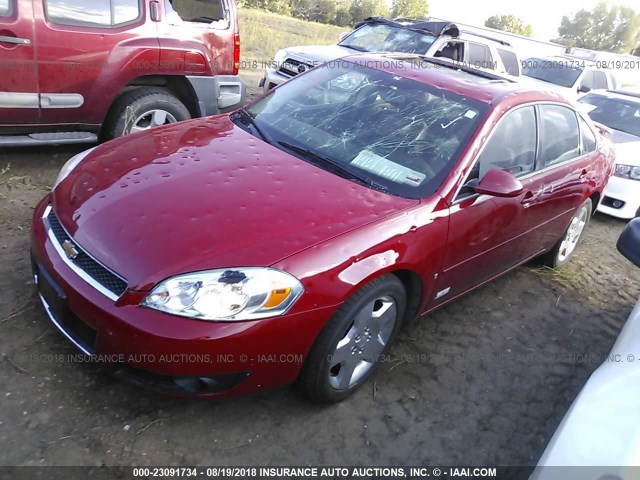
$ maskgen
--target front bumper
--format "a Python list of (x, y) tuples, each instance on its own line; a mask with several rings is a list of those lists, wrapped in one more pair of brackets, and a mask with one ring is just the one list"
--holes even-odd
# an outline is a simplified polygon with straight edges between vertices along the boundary
[[(640, 181), (628, 179), (612, 176), (609, 181), (604, 193), (604, 197), (597, 211), (616, 217), (624, 219), (631, 219), (640, 215)], [(623, 203), (623, 206), (618, 206), (617, 202)]]
[(186, 319), (139, 306), (147, 292), (127, 290), (116, 300), (110, 299), (80, 276), (64, 261), (47, 232), (42, 217), (49, 201), (47, 197), (36, 207), (31, 236), (31, 247), (34, 272), (38, 277), (39, 291), (49, 317), (71, 342), (114, 374), (132, 382), (162, 392), (181, 395), (222, 396), (249, 392), (294, 382), (317, 335), (337, 306), (251, 322), (214, 322)]
[(259, 84), (259, 88), (262, 88), (265, 93), (279, 85), (294, 77), (287, 76), (283, 74), (276, 69), (270, 67), (265, 70), (265, 76), (261, 79)]

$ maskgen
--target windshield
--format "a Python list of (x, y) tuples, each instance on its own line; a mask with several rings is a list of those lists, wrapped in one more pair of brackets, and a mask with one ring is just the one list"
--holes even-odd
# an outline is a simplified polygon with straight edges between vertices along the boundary
[(583, 104), (588, 114), (593, 121), (603, 124), (610, 128), (640, 137), (640, 102), (594, 94), (590, 94), (581, 98), (579, 102)]
[(523, 62), (523, 68), (522, 73), (529, 77), (569, 88), (574, 85), (582, 73), (583, 69), (566, 63), (561, 61), (556, 62), (542, 59), (531, 58)]
[(436, 38), (432, 35), (404, 28), (378, 23), (366, 24), (352, 33), (342, 41), (339, 45), (360, 51), (373, 52), (400, 52), (407, 53), (426, 54), (429, 48)]
[(480, 121), (486, 105), (437, 88), (385, 72), (343, 61), (327, 64), (288, 82), (233, 117), (236, 124), (280, 149), (354, 181), (407, 198), (423, 198), (435, 192), (452, 167)]

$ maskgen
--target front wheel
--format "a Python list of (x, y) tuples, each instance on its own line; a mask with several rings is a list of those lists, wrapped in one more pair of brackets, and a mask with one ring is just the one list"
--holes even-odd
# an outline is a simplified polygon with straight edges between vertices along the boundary
[(406, 308), (406, 295), (404, 287), (398, 278), (392, 275), (387, 275), (372, 281), (348, 299), (328, 322), (318, 337), (306, 361), (298, 384), (304, 394), (313, 400), (324, 403), (332, 403), (340, 401), (353, 394), (373, 373), (381, 356), (388, 348), (400, 326)]
[(565, 233), (555, 246), (547, 255), (545, 259), (545, 263), (552, 268), (560, 268), (566, 264), (569, 260), (582, 239), (587, 225), (591, 217), (592, 209), (592, 201), (588, 198), (576, 211), (573, 216)]

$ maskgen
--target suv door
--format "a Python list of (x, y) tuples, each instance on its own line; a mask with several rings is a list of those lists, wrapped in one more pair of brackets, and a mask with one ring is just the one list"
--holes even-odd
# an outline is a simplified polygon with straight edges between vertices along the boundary
[(114, 99), (131, 80), (156, 71), (159, 55), (155, 23), (146, 21), (146, 0), (36, 0), (34, 4), (38, 38), (37, 48), (39, 83), (41, 96), (42, 122), (49, 124), (102, 124)]
[(35, 53), (35, 40), (33, 18), (32, 0), (0, 0), (0, 125), (9, 125), (30, 124), (38, 121), (39, 113), (39, 103)]
[(530, 190), (540, 188), (535, 181), (529, 181), (523, 194), (514, 198), (503, 198), (476, 194), (472, 187), (492, 168), (504, 169), (519, 178), (525, 177), (535, 170), (537, 143), (537, 128), (535, 107), (531, 105), (516, 108), (505, 115), (495, 128), (476, 160), (472, 170), (450, 208), (449, 236), (442, 271), (436, 282), (436, 305), (496, 276), (530, 257), (533, 253), (523, 247), (522, 237), (535, 227), (528, 215), (526, 200), (531, 194)]

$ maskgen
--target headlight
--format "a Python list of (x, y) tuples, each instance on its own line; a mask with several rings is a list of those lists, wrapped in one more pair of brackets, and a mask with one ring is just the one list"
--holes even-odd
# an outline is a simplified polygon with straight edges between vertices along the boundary
[(64, 164), (57, 177), (52, 188), (52, 190), (56, 188), (76, 167), (83, 159), (97, 147), (92, 148), (84, 151), (76, 155), (70, 159)]
[(273, 66), (273, 68), (278, 69), (281, 67), (285, 60), (287, 56), (287, 51), (286, 49), (282, 49), (277, 51), (274, 57)]
[(633, 166), (618, 164), (613, 175), (623, 178), (635, 180), (640, 180), (640, 166)]
[(177, 276), (164, 281), (157, 285), (142, 302), (141, 305), (171, 314), (205, 320), (218, 321), (244, 321), (277, 316), (285, 313), (303, 292), (303, 287), (299, 280), (287, 273), (269, 268), (237, 268), (215, 270)]

